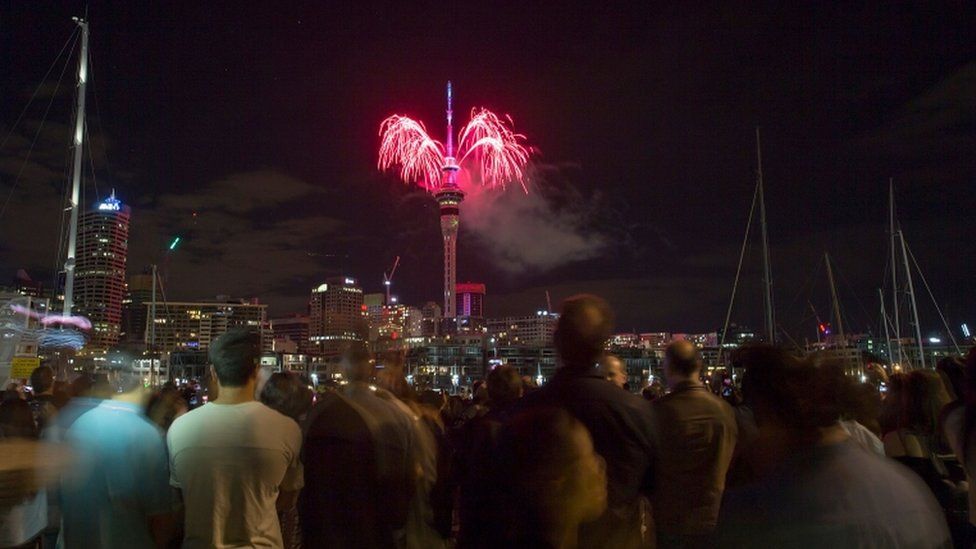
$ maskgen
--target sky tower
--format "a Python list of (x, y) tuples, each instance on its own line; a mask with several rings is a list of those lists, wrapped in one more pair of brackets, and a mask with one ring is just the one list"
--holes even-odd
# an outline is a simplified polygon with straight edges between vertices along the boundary
[(452, 86), (450, 80), (447, 84), (447, 136), (442, 178), (440, 187), (435, 191), (434, 195), (440, 206), (440, 222), (444, 246), (444, 302), (443, 317), (454, 320), (456, 316), (456, 258), (457, 238), (459, 226), (459, 205), (463, 201), (465, 194), (457, 184), (457, 174), (459, 168), (454, 155), (452, 99)]

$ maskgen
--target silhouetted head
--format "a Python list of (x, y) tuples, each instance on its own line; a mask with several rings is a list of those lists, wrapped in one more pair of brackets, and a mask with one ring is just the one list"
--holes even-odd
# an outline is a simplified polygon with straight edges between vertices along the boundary
[(902, 401), (902, 409), (899, 424), (899, 428), (908, 428), (929, 435), (938, 435), (939, 416), (942, 408), (952, 400), (940, 376), (936, 372), (929, 370), (914, 370), (908, 374)]
[(664, 375), (670, 385), (683, 381), (695, 380), (699, 378), (702, 368), (702, 361), (697, 347), (691, 342), (686, 340), (678, 340), (669, 344), (665, 351), (663, 365)]
[(565, 368), (583, 370), (595, 367), (602, 355), (606, 344), (612, 333), (613, 327), (613, 313), (608, 303), (602, 298), (587, 294), (581, 294), (569, 298), (564, 301), (553, 339), (558, 354)]
[(33, 370), (30, 376), (30, 384), (35, 395), (46, 394), (53, 391), (54, 383), (54, 374), (53, 369), (48, 366), (39, 366)]
[(292, 372), (278, 372), (271, 375), (260, 395), (260, 401), (271, 408), (297, 421), (312, 407), (312, 392), (299, 376)]
[(358, 342), (352, 344), (344, 351), (341, 363), (345, 378), (351, 382), (367, 382), (371, 381), (375, 373), (375, 361), (372, 355), (363, 343)]
[(259, 365), (261, 349), (260, 336), (257, 332), (243, 328), (233, 328), (220, 336), (210, 345), (209, 356), (220, 387), (242, 387), (249, 383), (255, 377)]
[(494, 406), (504, 405), (517, 400), (523, 395), (523, 386), (522, 381), (516, 369), (510, 366), (504, 365), (500, 365), (491, 370), (486, 379), (487, 391), (490, 403)]
[(965, 391), (965, 372), (966, 366), (964, 360), (957, 356), (951, 356), (940, 359), (935, 369), (942, 378), (946, 388), (950, 392), (950, 397), (954, 400), (963, 400)]

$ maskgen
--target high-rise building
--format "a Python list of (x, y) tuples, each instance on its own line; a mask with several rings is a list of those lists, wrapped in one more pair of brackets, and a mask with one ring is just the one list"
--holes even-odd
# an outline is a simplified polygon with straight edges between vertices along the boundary
[(310, 339), (310, 316), (297, 314), (287, 317), (273, 319), (269, 322), (274, 342), (273, 347), (275, 351), (280, 351), (306, 355), (310, 353), (313, 349)]
[(157, 301), (154, 316), (149, 312), (152, 306), (151, 302), (144, 303), (150, 323), (145, 333), (145, 342), (147, 346), (164, 353), (185, 352), (189, 351), (206, 352), (213, 340), (231, 328), (244, 327), (260, 333), (263, 351), (271, 351), (272, 339), (268, 330), (266, 313), (267, 305), (261, 304), (255, 299), (248, 300), (220, 297), (212, 301), (187, 302)]
[[(128, 279), (126, 296), (123, 301), (121, 320), (120, 342), (128, 344), (141, 344), (145, 342), (145, 335), (147, 324), (147, 315), (149, 310), (144, 304), (151, 302), (153, 278), (151, 273), (132, 274)], [(162, 306), (161, 299), (156, 306)]]
[(75, 265), (73, 313), (87, 317), (92, 323), (91, 338), (85, 349), (89, 352), (104, 352), (118, 343), (121, 329), (122, 304), (126, 290), (126, 267), (129, 223), (131, 210), (117, 199), (113, 191), (111, 196), (80, 215), (78, 225), (78, 241)]
[(309, 309), (310, 315), (309, 332), (311, 341), (317, 351), (327, 357), (338, 357), (350, 343), (357, 341), (365, 341), (367, 335), (366, 319), (364, 312), (363, 291), (354, 278), (347, 277), (334, 277), (312, 290)]
[(538, 346), (551, 346), (553, 334), (559, 317), (557, 313), (545, 311), (537, 311), (536, 314), (517, 317), (510, 317), (487, 320), (487, 326), (489, 335), (502, 343), (519, 345)]
[(484, 314), (484, 302), (486, 291), (484, 284), (468, 282), (456, 284), (456, 328), (458, 332), (479, 332), (485, 327)]

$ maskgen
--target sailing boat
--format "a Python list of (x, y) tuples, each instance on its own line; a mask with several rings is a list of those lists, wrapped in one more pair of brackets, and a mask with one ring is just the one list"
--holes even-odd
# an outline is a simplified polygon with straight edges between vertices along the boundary
[[(923, 341), (916, 297), (912, 265), (919, 275), (945, 328), (957, 354), (962, 354), (951, 329), (906, 241), (904, 233), (897, 221), (893, 180), (889, 178), (889, 220), (888, 229), (890, 241), (890, 261), (889, 265), (892, 287), (891, 291), (892, 315), (890, 320), (885, 310), (883, 290), (879, 288), (878, 292), (881, 304), (881, 320), (885, 336), (887, 353), (893, 370), (909, 370), (917, 368), (934, 367), (934, 363), (927, 363)], [(910, 314), (909, 321), (911, 330), (908, 337), (902, 337), (902, 331), (900, 309), (900, 297), (901, 293), (907, 298)], [(904, 288), (899, 288), (899, 267), (904, 274)]]
[(720, 336), (718, 354), (716, 362), (721, 366), (723, 359), (723, 354), (726, 348), (738, 345), (726, 340), (729, 331), (732, 311), (737, 291), (745, 255), (757, 205), (759, 206), (760, 227), (763, 253), (764, 327), (766, 342), (772, 345), (776, 345), (776, 331), (772, 284), (769, 246), (764, 193), (760, 131), (758, 126), (755, 131), (756, 135), (757, 168), (756, 177), (756, 185), (746, 227), (745, 234), (739, 257), (737, 269), (725, 320)]

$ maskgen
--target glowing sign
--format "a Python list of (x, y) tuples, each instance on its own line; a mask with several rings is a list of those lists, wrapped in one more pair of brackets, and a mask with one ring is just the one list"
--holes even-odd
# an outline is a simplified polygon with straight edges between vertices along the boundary
[(348, 285), (352, 285), (355, 284), (355, 280), (351, 278), (345, 278), (344, 282)]
[(108, 199), (98, 205), (98, 210), (103, 211), (119, 211), (121, 206), (120, 202), (116, 200)]

